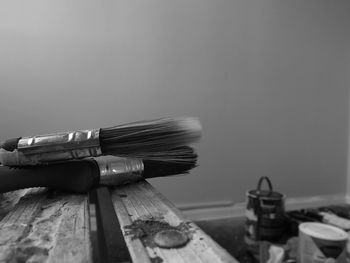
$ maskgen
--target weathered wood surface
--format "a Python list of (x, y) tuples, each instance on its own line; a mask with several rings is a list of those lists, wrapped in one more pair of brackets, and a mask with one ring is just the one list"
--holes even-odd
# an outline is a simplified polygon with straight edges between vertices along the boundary
[(92, 252), (90, 238), (90, 233), (88, 207), (88, 197), (84, 195), (56, 194), (52, 195), (45, 189), (32, 189), (19, 199), (18, 203), (4, 216), (0, 222), (0, 262), (92, 262)]
[[(238, 262), (226, 251), (222, 248), (206, 234), (196, 225), (192, 222), (184, 218), (180, 211), (161, 194), (145, 181), (116, 188), (112, 191), (112, 201), (121, 226), (130, 255), (134, 263), (156, 263), (168, 263), (184, 263), (189, 262), (193, 263), (200, 262), (204, 263), (227, 262)], [(179, 226), (187, 226), (182, 230), (189, 236), (190, 240), (185, 246), (178, 248), (162, 248), (146, 242), (144, 237), (145, 233), (137, 234), (131, 232), (129, 227), (140, 220), (153, 220), (166, 223), (179, 229)]]

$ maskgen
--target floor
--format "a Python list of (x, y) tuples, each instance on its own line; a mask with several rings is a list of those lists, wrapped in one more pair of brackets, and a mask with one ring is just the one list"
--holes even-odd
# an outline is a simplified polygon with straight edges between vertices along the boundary
[(245, 218), (233, 218), (216, 220), (206, 221), (197, 221), (196, 224), (205, 232), (215, 240), (218, 244), (224, 248), (240, 262), (257, 262), (248, 250), (244, 242), (244, 226)]
[[(209, 235), (220, 245), (224, 248), (240, 262), (245, 263), (256, 263), (258, 261), (248, 249), (248, 247), (245, 243), (244, 239), (245, 229), (244, 230), (245, 220), (244, 216), (239, 218), (232, 218), (207, 221), (197, 221), (196, 224), (205, 232)], [(289, 222), (289, 230), (284, 238), (284, 240), (297, 236), (298, 223), (309, 221), (320, 222), (322, 219), (317, 212), (322, 211), (327, 211), (350, 220), (350, 205), (335, 205), (331, 206), (310, 209), (306, 209), (295, 211), (291, 211), (287, 213)]]

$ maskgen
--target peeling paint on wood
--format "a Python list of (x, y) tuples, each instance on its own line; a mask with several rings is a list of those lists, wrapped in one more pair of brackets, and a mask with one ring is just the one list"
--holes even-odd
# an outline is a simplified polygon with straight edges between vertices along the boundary
[[(207, 235), (196, 225), (192, 222), (184, 218), (181, 212), (175, 208), (173, 204), (169, 201), (149, 184), (144, 181), (138, 183), (123, 186), (115, 188), (112, 193), (112, 200), (131, 256), (134, 263), (142, 262), (185, 263), (189, 262), (193, 263), (200, 262), (206, 263), (219, 262), (227, 262), (238, 263), (227, 251), (222, 248)], [(150, 245), (146, 242), (144, 236), (130, 235), (130, 226), (135, 226), (135, 224), (141, 220), (153, 220), (155, 219), (159, 220), (177, 229), (181, 225), (185, 224), (191, 232), (189, 242), (183, 247), (169, 249)], [(134, 227), (132, 231), (136, 231)]]
[(26, 194), (26, 193), (31, 190), (25, 189), (21, 190), (19, 190), (0, 194), (0, 220), (2, 220), (7, 213), (12, 210), (22, 196)]
[(30, 191), (20, 199), (13, 209), (0, 221), (0, 262), (92, 262), (91, 258), (92, 254), (89, 232), (89, 225), (88, 202), (86, 195), (57, 194), (52, 196), (46, 189), (36, 189)]

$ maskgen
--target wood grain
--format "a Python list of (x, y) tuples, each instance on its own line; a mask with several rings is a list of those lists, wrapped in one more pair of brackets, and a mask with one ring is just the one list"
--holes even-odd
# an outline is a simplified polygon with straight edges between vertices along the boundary
[[(218, 262), (238, 262), (227, 251), (222, 248), (200, 229), (197, 225), (190, 221), (185, 219), (180, 211), (160, 193), (145, 181), (137, 183), (123, 186), (115, 188), (112, 192), (112, 199), (116, 213), (120, 222), (131, 257), (134, 263), (141, 262), (185, 263), (190, 262), (205, 262), (209, 263)], [(177, 227), (182, 224), (186, 224), (189, 230), (190, 240), (184, 247), (168, 249), (144, 244), (141, 239), (131, 236), (128, 231), (128, 226), (139, 219), (156, 219), (169, 224), (170, 226)]]
[(90, 229), (89, 225), (88, 200), (86, 195), (56, 194), (52, 195), (45, 189), (33, 189), (23, 196), (10, 212), (0, 221), (0, 262), (92, 262), (91, 256), (92, 256), (90, 237), (89, 233)]

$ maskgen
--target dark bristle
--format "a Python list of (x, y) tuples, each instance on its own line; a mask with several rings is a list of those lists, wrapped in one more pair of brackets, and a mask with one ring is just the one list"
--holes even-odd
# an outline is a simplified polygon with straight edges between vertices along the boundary
[(115, 155), (123, 157), (132, 157), (134, 158), (158, 160), (163, 155), (174, 148), (177, 147), (190, 144), (199, 140), (201, 133), (201, 127), (199, 122), (197, 119), (188, 117), (189, 118), (169, 118), (150, 121), (138, 122), (102, 129), (100, 131), (100, 144), (103, 154)]
[(144, 172), (143, 176), (146, 178), (158, 177), (175, 175), (188, 173), (189, 171), (197, 166), (197, 155), (191, 147), (186, 146), (182, 147), (178, 147), (174, 152), (181, 152), (182, 154), (176, 156), (176, 154), (172, 154), (171, 156), (164, 156), (165, 161), (143, 160), (144, 168)]

